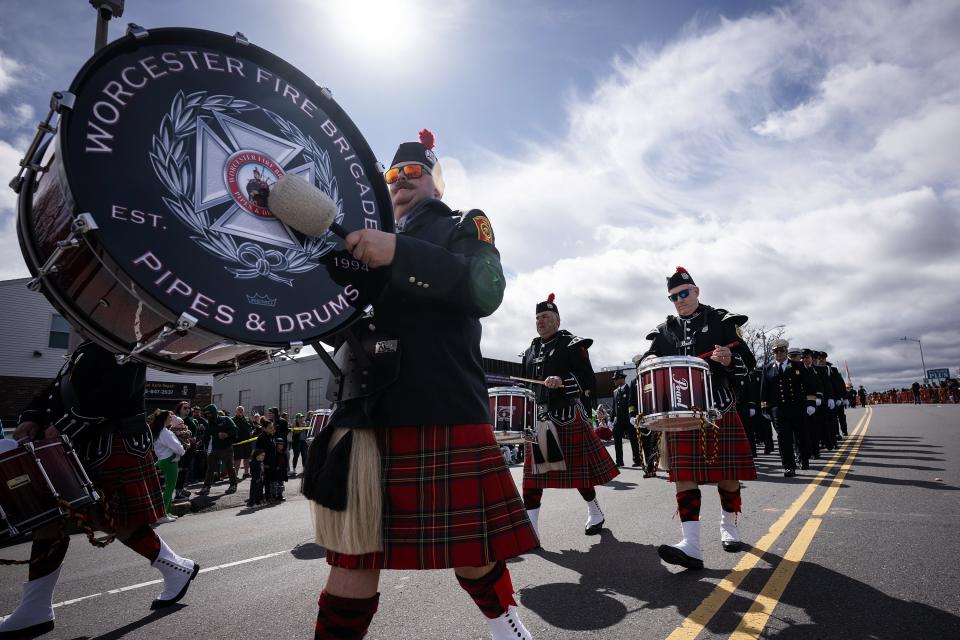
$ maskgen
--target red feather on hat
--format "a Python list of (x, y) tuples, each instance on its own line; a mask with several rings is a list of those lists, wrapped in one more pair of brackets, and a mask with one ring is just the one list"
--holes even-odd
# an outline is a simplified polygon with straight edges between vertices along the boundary
[(676, 272), (679, 273), (688, 273), (688, 271), (682, 266), (677, 266), (676, 268)]
[(547, 298), (547, 302), (549, 303), (553, 303), (555, 299), (555, 295), (554, 293), (550, 293)]
[(435, 138), (433, 133), (429, 130), (425, 128), (419, 132), (419, 138), (421, 143), (426, 149), (431, 150), (433, 149), (435, 142)]

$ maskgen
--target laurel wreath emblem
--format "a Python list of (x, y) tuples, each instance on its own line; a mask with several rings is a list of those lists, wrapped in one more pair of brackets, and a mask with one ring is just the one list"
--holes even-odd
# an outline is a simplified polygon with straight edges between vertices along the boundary
[(307, 238), (303, 250), (291, 249), (284, 250), (266, 249), (254, 242), (238, 243), (232, 235), (211, 229), (211, 222), (207, 211), (194, 209), (194, 174), (190, 152), (198, 118), (213, 117), (213, 113), (232, 114), (260, 109), (289, 140), (303, 147), (303, 155), (313, 164), (319, 187), (337, 204), (337, 222), (343, 222), (343, 204), (328, 152), (320, 148), (312, 138), (306, 135), (293, 123), (270, 111), (245, 100), (222, 94), (209, 95), (205, 90), (186, 94), (180, 91), (173, 98), (170, 111), (162, 117), (159, 131), (153, 136), (149, 156), (157, 178), (171, 196), (161, 198), (172, 213), (195, 234), (190, 238), (212, 255), (239, 266), (224, 268), (239, 279), (265, 277), (292, 287), (294, 279), (279, 275), (304, 273), (319, 267), (318, 259), (334, 248), (335, 243), (327, 239), (328, 235)]

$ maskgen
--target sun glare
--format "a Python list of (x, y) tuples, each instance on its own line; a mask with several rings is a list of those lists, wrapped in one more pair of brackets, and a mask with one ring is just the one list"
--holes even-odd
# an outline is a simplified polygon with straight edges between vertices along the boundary
[(405, 52), (412, 48), (422, 33), (418, 25), (422, 10), (419, 2), (410, 0), (337, 0), (329, 5), (327, 9), (338, 37), (350, 50), (372, 59), (381, 59)]

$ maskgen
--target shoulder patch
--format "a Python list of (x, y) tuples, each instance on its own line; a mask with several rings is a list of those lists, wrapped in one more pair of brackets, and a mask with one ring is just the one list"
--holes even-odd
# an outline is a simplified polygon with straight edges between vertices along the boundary
[(492, 245), (494, 244), (494, 237), (491, 224), (486, 216), (482, 214), (472, 217), (472, 220), (477, 229), (478, 239)]

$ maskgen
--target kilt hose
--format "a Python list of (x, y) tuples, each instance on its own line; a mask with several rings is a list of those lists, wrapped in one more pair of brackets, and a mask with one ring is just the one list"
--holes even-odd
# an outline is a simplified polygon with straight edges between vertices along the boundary
[(111, 454), (102, 464), (87, 471), (96, 489), (102, 496), (102, 501), (90, 506), (97, 521), (107, 522), (104, 517), (103, 500), (108, 504), (109, 514), (118, 528), (133, 529), (154, 523), (166, 513), (163, 502), (162, 487), (156, 466), (156, 456), (151, 448), (143, 458), (128, 452), (119, 434), (115, 434), (112, 440)]
[[(667, 439), (667, 450), (669, 465), (669, 478), (670, 482), (685, 481), (694, 481), (700, 484), (716, 483), (721, 480), (754, 480), (757, 476), (750, 446), (738, 415), (734, 409), (724, 414), (717, 423), (720, 427), (719, 434), (707, 424), (705, 436), (706, 456), (704, 454), (700, 429), (676, 432), (663, 432), (662, 437)], [(715, 462), (707, 462), (707, 456), (713, 457), (715, 450), (717, 454)]]
[(607, 483), (620, 473), (583, 412), (583, 408), (578, 406), (574, 419), (565, 424), (554, 422), (567, 470), (536, 474), (532, 472), (533, 455), (529, 443), (525, 444), (523, 488), (589, 488)]
[(497, 444), (491, 424), (462, 424), (375, 428), (382, 459), (384, 551), (357, 555), (327, 551), (326, 560), (332, 566), (355, 569), (437, 569), (484, 565), (518, 556), (539, 546), (539, 541), (527, 516), (515, 484)]

